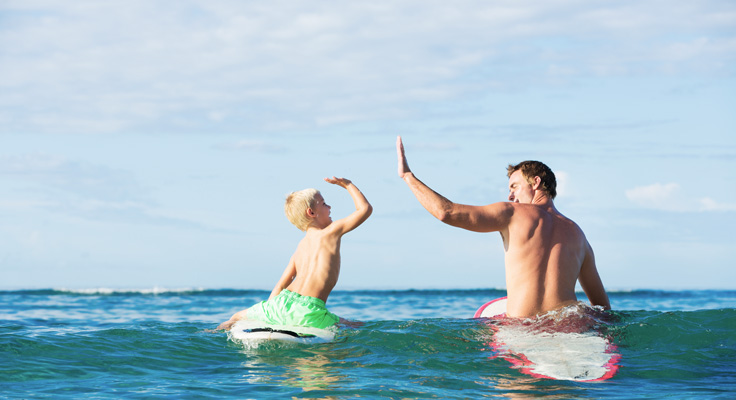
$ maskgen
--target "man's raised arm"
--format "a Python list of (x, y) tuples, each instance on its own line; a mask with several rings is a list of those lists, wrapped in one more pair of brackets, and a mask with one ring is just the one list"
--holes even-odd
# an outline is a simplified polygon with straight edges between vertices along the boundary
[(485, 206), (471, 206), (454, 203), (430, 188), (416, 177), (411, 171), (408, 165), (402, 140), (399, 135), (396, 142), (398, 162), (398, 174), (407, 184), (424, 208), (431, 213), (434, 217), (447, 224), (468, 230), (479, 232), (501, 231), (507, 227), (514, 209), (510, 203), (496, 203)]
[(414, 176), (409, 167), (405, 155), (402, 139), (399, 135), (397, 138), (398, 174), (407, 184), (415, 196), (424, 207), (428, 211), (435, 217), (441, 221), (445, 222), (454, 205), (453, 203), (441, 195), (431, 189), (420, 180)]

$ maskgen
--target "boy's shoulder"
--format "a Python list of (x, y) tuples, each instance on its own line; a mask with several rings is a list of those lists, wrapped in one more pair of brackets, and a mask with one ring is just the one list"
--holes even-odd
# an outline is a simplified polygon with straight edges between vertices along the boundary
[(341, 232), (340, 226), (344, 221), (344, 217), (343, 219), (339, 219), (332, 222), (328, 225), (324, 227), (311, 227), (306, 233), (302, 240), (303, 241), (323, 240), (330, 237), (334, 236), (338, 236)]
[(300, 240), (297, 246), (295, 253), (308, 251), (312, 248), (317, 247), (327, 239), (329, 235), (329, 231), (325, 228), (320, 229), (314, 228), (310, 228)]

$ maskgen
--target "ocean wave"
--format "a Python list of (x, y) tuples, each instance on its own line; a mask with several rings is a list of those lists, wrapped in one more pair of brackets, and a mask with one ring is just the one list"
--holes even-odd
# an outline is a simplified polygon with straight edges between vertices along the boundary
[(202, 294), (210, 292), (217, 292), (220, 290), (216, 290), (201, 288), (165, 288), (161, 287), (145, 288), (117, 288), (99, 287), (97, 288), (55, 288), (33, 289), (5, 290), (0, 291), (1, 295), (11, 295), (15, 294), (20, 295), (73, 295), (96, 296), (121, 295), (189, 295)]
[(102, 288), (72, 289), (60, 288), (53, 290), (58, 292), (75, 294), (96, 295), (125, 294), (151, 294), (153, 295), (174, 293), (179, 294), (186, 294), (205, 291), (207, 289), (199, 288), (168, 288), (156, 287), (144, 289), (131, 289), (109, 288), (100, 287)]
[[(180, 296), (184, 295), (233, 297), (255, 295), (261, 296), (270, 293), (270, 289), (218, 288), (188, 287), (171, 288), (158, 286), (146, 288), (125, 288), (103, 287), (81, 288), (44, 288), (0, 290), (0, 295), (43, 295), (47, 296), (58, 295), (103, 296), (135, 295), (146, 296)], [(716, 298), (720, 300), (727, 299), (731, 301), (736, 301), (736, 290), (675, 290), (636, 289), (632, 290), (611, 290), (607, 292), (613, 303), (619, 302), (619, 306), (628, 302), (655, 301), (667, 303), (666, 309), (678, 309), (678, 304), (693, 302), (702, 302), (708, 299)], [(435, 288), (429, 289), (418, 289), (414, 288), (402, 289), (382, 289), (378, 288), (364, 289), (337, 289), (332, 292), (333, 296), (370, 295), (389, 296), (403, 296), (436, 297), (455, 296), (476, 298), (490, 300), (494, 298), (506, 296), (506, 288), (476, 288), (460, 289), (456, 288), (446, 289)], [(587, 301), (584, 292), (580, 291), (576, 293), (581, 301)]]

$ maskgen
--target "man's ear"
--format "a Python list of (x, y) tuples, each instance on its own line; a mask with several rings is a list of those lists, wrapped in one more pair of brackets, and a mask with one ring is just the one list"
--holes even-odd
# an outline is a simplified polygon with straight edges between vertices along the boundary
[(541, 179), (539, 176), (535, 176), (533, 180), (532, 188), (535, 190), (537, 190), (540, 188), (541, 184)]

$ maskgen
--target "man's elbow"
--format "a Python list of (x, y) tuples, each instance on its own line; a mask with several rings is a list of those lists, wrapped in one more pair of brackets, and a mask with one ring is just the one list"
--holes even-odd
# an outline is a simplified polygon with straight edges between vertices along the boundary
[(440, 221), (446, 224), (451, 224), (452, 218), (452, 214), (446, 210), (442, 210), (435, 213), (435, 217)]
[(452, 225), (452, 222), (455, 218), (454, 212), (453, 208), (451, 204), (444, 204), (439, 207), (437, 207), (433, 213), (436, 218), (443, 223)]
[(436, 218), (443, 223), (451, 226), (460, 227), (467, 223), (468, 219), (466, 215), (458, 213), (452, 208), (447, 208), (440, 210), (435, 213)]

